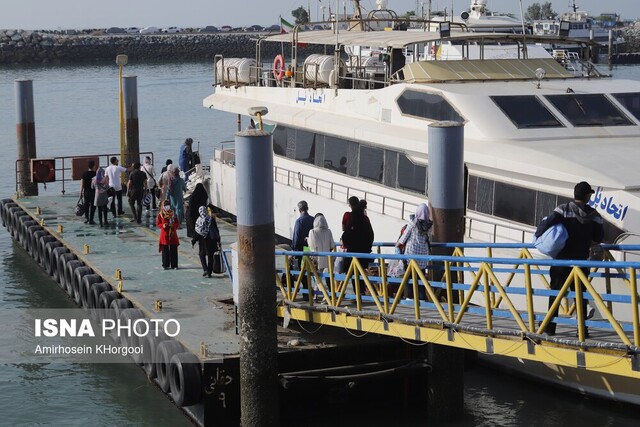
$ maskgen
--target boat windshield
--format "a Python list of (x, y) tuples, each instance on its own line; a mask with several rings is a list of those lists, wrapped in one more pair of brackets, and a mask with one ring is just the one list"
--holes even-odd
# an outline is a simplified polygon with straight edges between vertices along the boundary
[(544, 97), (555, 106), (569, 121), (573, 126), (580, 127), (603, 126), (629, 126), (634, 124), (603, 94), (564, 94), (562, 95), (548, 95)]
[(518, 129), (563, 127), (563, 125), (547, 108), (540, 100), (537, 96), (492, 96), (491, 98), (508, 118), (511, 120)]
[(612, 94), (612, 96), (630, 112), (636, 119), (640, 120), (640, 93), (636, 92), (631, 93), (622, 93)]

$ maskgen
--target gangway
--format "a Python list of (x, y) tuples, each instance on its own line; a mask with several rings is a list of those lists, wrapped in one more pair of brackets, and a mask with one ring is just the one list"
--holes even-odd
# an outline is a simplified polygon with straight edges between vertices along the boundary
[[(517, 358), (631, 378), (640, 378), (640, 336), (637, 279), (638, 262), (618, 261), (627, 252), (640, 250), (638, 245), (602, 245), (604, 255), (602, 261), (572, 261), (540, 259), (532, 245), (523, 244), (445, 243), (432, 245), (453, 251), (451, 256), (409, 256), (387, 253), (389, 244), (377, 244), (378, 253), (366, 254), (276, 251), (277, 264), (276, 283), (278, 294), (277, 315), (286, 321), (295, 320), (349, 329), (360, 334), (372, 333), (472, 350), (487, 354)], [(571, 274), (560, 290), (551, 290), (547, 279), (550, 266), (572, 267)], [(406, 261), (406, 270), (399, 278), (388, 275), (389, 264)], [(318, 272), (313, 261), (316, 256), (329, 256), (329, 272)], [(336, 256), (345, 257), (349, 266), (347, 273), (336, 273), (333, 267)], [(584, 299), (597, 310), (597, 315), (589, 319), (580, 302)], [(557, 334), (552, 337), (542, 332), (550, 321), (557, 322)], [(559, 307), (559, 315), (553, 319), (547, 308), (549, 297), (553, 298), (553, 308)], [(424, 295), (423, 299), (407, 299), (404, 294), (409, 288), (413, 295)], [(419, 268), (417, 260), (428, 260), (426, 272)], [(294, 268), (294, 257), (302, 257), (301, 267)]]

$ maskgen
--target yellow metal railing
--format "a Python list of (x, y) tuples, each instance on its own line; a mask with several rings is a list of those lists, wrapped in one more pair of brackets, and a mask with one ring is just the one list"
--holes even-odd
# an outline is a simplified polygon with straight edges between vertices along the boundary
[[(489, 256), (506, 249), (515, 251), (516, 257), (468, 257), (463, 252), (473, 249), (464, 244), (449, 244), (452, 256), (407, 257), (400, 255), (380, 253), (368, 254), (277, 252), (284, 267), (277, 270), (276, 281), (280, 296), (278, 313), (302, 320), (363, 330), (365, 324), (371, 332), (463, 347), (481, 351), (488, 351), (480, 339), (497, 340), (505, 346), (505, 352), (525, 358), (561, 358), (562, 351), (588, 352), (587, 360), (595, 355), (618, 358), (587, 362), (587, 369), (614, 372), (621, 375), (640, 375), (628, 358), (640, 357), (640, 335), (637, 278), (638, 262), (616, 261), (612, 252), (605, 251), (605, 261), (565, 261), (533, 258), (529, 246), (497, 245), (484, 249)], [(560, 290), (550, 290), (546, 277), (550, 266), (571, 267), (571, 272)], [(399, 277), (388, 276), (388, 264), (399, 260), (406, 260), (405, 272)], [(519, 347), (526, 342), (544, 346), (545, 354), (532, 355), (530, 346), (526, 352)], [(334, 272), (335, 256), (343, 256), (348, 266), (346, 273)], [(317, 256), (328, 256), (329, 269), (319, 272), (313, 259)], [(582, 303), (586, 299), (599, 313), (598, 318), (588, 319)], [(558, 335), (550, 336), (542, 333), (551, 322), (557, 323)], [(463, 336), (467, 346), (450, 338), (456, 334)], [(297, 257), (301, 258), (301, 266), (294, 269), (292, 261)], [(501, 353), (500, 346), (491, 344), (492, 352)], [(449, 329), (449, 340), (443, 340), (441, 333)], [(426, 269), (421, 269), (418, 260), (429, 262)], [(588, 339), (587, 326), (594, 337)], [(415, 298), (406, 298), (409, 290)], [(623, 367), (616, 360), (626, 360)], [(550, 297), (553, 303), (547, 310)], [(552, 317), (558, 308), (559, 315)]]

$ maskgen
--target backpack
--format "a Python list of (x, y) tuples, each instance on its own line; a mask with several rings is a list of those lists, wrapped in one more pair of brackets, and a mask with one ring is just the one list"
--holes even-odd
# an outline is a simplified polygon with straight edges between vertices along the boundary
[(534, 236), (533, 244), (539, 252), (556, 259), (557, 256), (564, 247), (568, 238), (568, 232), (562, 223), (557, 223), (548, 228), (543, 234), (536, 238)]

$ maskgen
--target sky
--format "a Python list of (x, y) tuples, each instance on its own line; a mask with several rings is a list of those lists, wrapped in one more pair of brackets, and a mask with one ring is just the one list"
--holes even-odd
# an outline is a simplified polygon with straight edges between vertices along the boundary
[[(311, 11), (311, 21), (322, 20), (322, 6), (328, 16), (329, 7), (335, 12), (336, 0), (239, 0), (224, 2), (216, 0), (13, 0), (3, 0), (0, 15), (0, 29), (79, 29), (117, 27), (173, 26), (186, 27), (200, 27), (208, 25), (248, 26), (256, 24), (266, 26), (278, 23), (280, 15), (291, 22), (291, 11), (301, 6)], [(586, 10), (594, 17), (604, 12), (620, 14), (623, 19), (634, 19), (640, 16), (639, 0), (574, 0), (580, 10)], [(512, 13), (520, 17), (520, 0), (488, 0), (488, 7), (495, 12)], [(455, 15), (469, 8), (471, 0), (432, 0), (432, 9), (451, 9), (452, 3)], [(400, 15), (424, 3), (427, 9), (428, 0), (389, 0), (389, 9), (393, 9)], [(559, 13), (567, 11), (572, 0), (551, 1), (553, 10)], [(375, 9), (375, 0), (362, 0), (361, 4), (367, 10)], [(524, 11), (535, 0), (522, 0)], [(347, 12), (351, 11), (352, 0), (346, 0)], [(345, 0), (337, 0), (342, 11)], [(546, 0), (536, 0), (542, 4)]]

